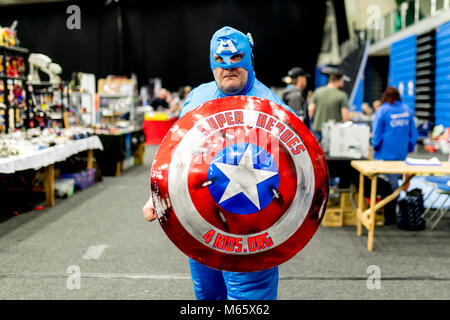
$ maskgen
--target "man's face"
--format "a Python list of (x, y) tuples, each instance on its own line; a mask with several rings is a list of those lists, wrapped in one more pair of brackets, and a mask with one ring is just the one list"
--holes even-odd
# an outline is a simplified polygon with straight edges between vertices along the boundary
[(302, 91), (306, 88), (307, 84), (307, 78), (304, 76), (299, 76), (297, 79), (297, 84), (298, 88)]
[[(222, 92), (228, 95), (236, 94), (243, 90), (246, 85), (248, 77), (248, 71), (242, 67), (226, 69), (218, 67), (213, 69), (213, 73), (214, 77), (219, 88)], [(235, 55), (230, 58), (230, 62), (235, 63), (241, 61), (243, 56), (241, 53)], [(218, 63), (222, 63), (223, 59), (218, 55), (214, 54), (214, 60)]]

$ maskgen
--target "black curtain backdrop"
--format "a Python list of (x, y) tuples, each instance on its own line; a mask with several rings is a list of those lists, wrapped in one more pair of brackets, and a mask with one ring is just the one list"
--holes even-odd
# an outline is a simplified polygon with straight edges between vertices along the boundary
[(349, 39), (349, 34), (347, 18), (345, 4), (345, 0), (333, 0), (335, 12), (337, 28), (338, 36), (338, 43), (341, 44), (345, 41)]
[[(173, 91), (184, 85), (196, 86), (214, 79), (209, 66), (209, 42), (213, 33), (220, 28), (227, 25), (252, 34), (254, 40), (255, 70), (257, 78), (268, 86), (282, 86), (281, 78), (294, 66), (300, 66), (313, 75), (322, 39), (325, 10), (325, 0), (305, 1), (284, 0), (272, 1), (265, 0), (185, 1), (166, 0), (156, 3), (152, 1), (122, 0), (105, 5), (106, 0), (98, 1), (70, 1), (58, 3), (0, 7), (0, 25), (9, 26), (16, 18), (19, 22), (18, 35), (22, 46), (33, 52), (46, 54), (63, 68), (63, 79), (68, 80), (73, 71), (94, 73), (98, 79), (110, 75), (130, 75), (136, 73), (140, 86), (147, 84), (150, 78), (162, 77), (163, 86)], [(81, 30), (70, 30), (66, 27), (67, 7), (72, 4), (80, 5), (81, 13)], [(122, 17), (122, 38), (118, 26), (118, 16)]]

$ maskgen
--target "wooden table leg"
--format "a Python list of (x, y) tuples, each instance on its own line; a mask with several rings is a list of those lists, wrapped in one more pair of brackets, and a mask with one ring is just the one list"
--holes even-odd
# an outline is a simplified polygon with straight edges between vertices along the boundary
[(409, 184), (410, 180), (416, 175), (410, 175), (403, 183), (399, 188), (398, 188), (390, 195), (381, 200), (380, 202), (376, 203), (376, 195), (377, 177), (371, 177), (371, 192), (370, 207), (362, 212), (361, 216), (359, 217), (364, 218), (363, 225), (369, 230), (368, 245), (368, 250), (372, 251), (373, 247), (374, 231), (375, 228), (376, 212), (382, 208), (388, 203), (394, 200), (398, 196), (405, 186)]
[(93, 149), (91, 149), (87, 151), (87, 169), (92, 169), (93, 167), (93, 157), (94, 159), (93, 153)]
[(46, 205), (49, 206), (54, 206), (55, 202), (54, 187), (54, 166), (55, 165), (51, 164), (49, 166), (45, 167), (44, 176), (44, 185), (46, 197)]
[(115, 176), (120, 176), (121, 172), (121, 161), (117, 161), (116, 165), (116, 169)]
[(377, 194), (377, 178), (378, 177), (375, 176), (371, 177), (371, 186), (370, 207), (370, 218), (369, 216), (370, 223), (368, 237), (368, 251), (372, 251), (373, 249), (374, 234), (376, 209), (375, 209)]
[(357, 224), (357, 235), (360, 236), (362, 235), (362, 222), (360, 218), (360, 217), (364, 211), (364, 176), (361, 172), (360, 175), (359, 184), (358, 203), (358, 207), (356, 216), (358, 217), (356, 218)]
[(135, 165), (142, 165), (143, 163), (144, 156), (145, 150), (145, 143), (140, 143), (136, 151), (134, 157), (135, 155)]
[(139, 161), (140, 165), (143, 165), (144, 163), (145, 147), (145, 143), (141, 143), (140, 146)]

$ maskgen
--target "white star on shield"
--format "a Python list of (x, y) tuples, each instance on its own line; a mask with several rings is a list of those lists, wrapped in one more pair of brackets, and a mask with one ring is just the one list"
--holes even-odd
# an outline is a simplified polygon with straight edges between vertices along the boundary
[(249, 146), (244, 153), (238, 165), (234, 165), (223, 163), (214, 163), (218, 168), (230, 181), (225, 190), (219, 202), (219, 204), (233, 197), (242, 192), (260, 211), (260, 201), (257, 186), (260, 183), (278, 174), (277, 172), (253, 168), (252, 152)]

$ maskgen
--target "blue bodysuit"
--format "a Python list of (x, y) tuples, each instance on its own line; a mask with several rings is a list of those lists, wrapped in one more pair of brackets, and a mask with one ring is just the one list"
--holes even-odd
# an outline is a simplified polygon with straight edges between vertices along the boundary
[[(256, 272), (232, 272), (216, 270), (203, 265), (189, 258), (190, 267), (196, 298), (202, 300), (277, 300), (278, 276), (278, 267)], [(242, 95), (258, 97), (268, 99), (280, 105), (295, 114), (276, 94), (255, 78), (255, 74), (253, 70), (252, 40), (238, 30), (228, 27), (224, 27), (216, 32), (212, 37), (210, 51), (210, 59), (211, 69), (219, 67), (224, 69), (241, 67), (249, 71), (246, 85), (237, 95)], [(208, 101), (228, 96), (221, 91), (216, 82), (212, 81), (201, 85), (193, 90), (188, 96), (180, 114), (181, 117), (198, 106)], [(228, 60), (236, 53), (243, 53), (242, 61), (233, 64)], [(223, 62), (219, 63), (214, 60), (213, 54), (221, 55)]]

